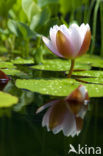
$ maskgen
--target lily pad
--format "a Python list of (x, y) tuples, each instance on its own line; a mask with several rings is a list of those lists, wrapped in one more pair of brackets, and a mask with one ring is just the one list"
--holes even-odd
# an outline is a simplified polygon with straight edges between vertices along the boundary
[(18, 102), (18, 98), (14, 96), (13, 96), (10, 94), (4, 92), (0, 92), (0, 108), (7, 107), (9, 107), (17, 103)]
[(87, 84), (82, 83), (75, 81), (77, 80), (71, 79), (53, 79), (49, 80), (45, 79), (36, 80), (38, 79), (30, 80), (22, 80), (18, 79), (16, 82), (16, 86), (19, 88), (21, 88), (29, 90), (33, 92), (37, 92), (42, 94), (46, 94), (56, 96), (67, 96), (76, 88), (81, 84), (83, 84), (87, 89), (90, 97), (102, 97), (103, 95), (103, 85)]
[(64, 96), (68, 94), (72, 90), (78, 86), (78, 82), (76, 85), (76, 81), (71, 79), (53, 79), (49, 80), (45, 79), (41, 79), (37, 80), (38, 79), (30, 80), (22, 80), (18, 79), (16, 82), (16, 86), (19, 88), (21, 88), (29, 90), (33, 92), (37, 92), (42, 94), (46, 94), (58, 96)]
[[(3, 62), (8, 60), (9, 59), (5, 56), (0, 56), (0, 62)], [(0, 52), (1, 54), (1, 50)]]
[(103, 85), (103, 78), (82, 78), (78, 79), (78, 81), (82, 81), (81, 80), (85, 82), (86, 83), (94, 83)]
[(21, 71), (16, 69), (11, 69), (13, 70), (9, 69), (2, 69), (3, 72), (8, 75), (15, 76), (26, 76), (26, 74), (25, 73)]
[(17, 67), (12, 64), (14, 63), (8, 62), (0, 62), (0, 68), (5, 68), (12, 69), (10, 68), (15, 68)]
[[(44, 64), (32, 66), (31, 68), (40, 70), (55, 71), (69, 71), (71, 63), (71, 61), (69, 60), (55, 59), (51, 59), (53, 60), (46, 60), (42, 63)], [(74, 67), (74, 69), (86, 69), (87, 70), (91, 68), (89, 65), (86, 65), (82, 63), (81, 64), (77, 62)]]
[(81, 63), (89, 64), (94, 67), (98, 67), (103, 68), (103, 59), (101, 57), (94, 55), (84, 55), (81, 57), (76, 59), (76, 62)]
[(32, 59), (24, 59), (19, 57), (17, 58), (16, 59), (11, 61), (13, 64), (33, 64), (34, 62), (34, 60)]
[(77, 72), (73, 72), (73, 75), (80, 76), (86, 77), (84, 76), (89, 77), (94, 77), (103, 78), (103, 71), (89, 70), (91, 71), (83, 71)]

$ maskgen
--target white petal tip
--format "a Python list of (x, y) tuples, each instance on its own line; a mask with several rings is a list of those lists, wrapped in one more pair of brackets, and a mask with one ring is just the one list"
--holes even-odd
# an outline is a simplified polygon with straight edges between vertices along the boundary
[(83, 98), (84, 99), (85, 99), (87, 91), (85, 86), (81, 85), (79, 88), (79, 90)]

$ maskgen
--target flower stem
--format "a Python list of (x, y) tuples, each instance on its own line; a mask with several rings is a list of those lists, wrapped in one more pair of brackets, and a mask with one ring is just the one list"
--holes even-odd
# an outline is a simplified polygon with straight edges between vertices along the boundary
[(70, 78), (72, 74), (74, 66), (74, 62), (75, 62), (73, 58), (71, 61), (71, 65), (70, 70), (68, 76), (68, 78)]

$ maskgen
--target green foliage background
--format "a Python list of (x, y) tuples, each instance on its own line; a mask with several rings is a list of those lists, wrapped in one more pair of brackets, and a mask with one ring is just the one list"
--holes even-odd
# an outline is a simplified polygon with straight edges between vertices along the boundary
[[(0, 54), (4, 53), (2, 52), (6, 52), (10, 55), (8, 56), (14, 58), (17, 56), (26, 57), (30, 57), (34, 56), (34, 58), (37, 62), (41, 62), (38, 59), (38, 55), (42, 57), (43, 53), (40, 47), (44, 45), (41, 41), (41, 35), (45, 35), (48, 36), (49, 31), (50, 27), (51, 27), (56, 24), (59, 25), (65, 23), (68, 27), (71, 22), (77, 22), (79, 25), (84, 22), (85, 23), (89, 23), (91, 27), (92, 35), (92, 40), (90, 52), (91, 54), (95, 53), (101, 56), (103, 56), (103, 31), (102, 29), (103, 25), (103, 21), (102, 17), (103, 13), (103, 1), (101, 0), (69, 0), (71, 1), (65, 0), (12, 0), (1, 0), (0, 3)], [(97, 30), (99, 29), (100, 31)], [(97, 47), (99, 46), (100, 48)]]

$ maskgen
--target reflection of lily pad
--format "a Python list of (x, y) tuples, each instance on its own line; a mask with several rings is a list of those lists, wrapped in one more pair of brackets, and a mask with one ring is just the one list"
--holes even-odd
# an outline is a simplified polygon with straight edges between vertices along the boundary
[(44, 79), (36, 80), (19, 80), (19, 78), (16, 82), (16, 86), (19, 88), (21, 88), (29, 90), (33, 92), (37, 92), (42, 94), (46, 94), (56, 96), (66, 96), (70, 93), (77, 87), (79, 86), (77, 85), (83, 84), (87, 89), (90, 97), (99, 97), (103, 96), (103, 85), (87, 84), (76, 82), (75, 80), (69, 79), (56, 79), (48, 80)]
[[(71, 62), (69, 59), (69, 61), (67, 60), (57, 59), (54, 59), (50, 60), (46, 60), (42, 63), (44, 64), (38, 65), (36, 65), (32, 67), (32, 68), (40, 70), (56, 71), (69, 71)], [(74, 69), (87, 69), (85, 70), (90, 69), (90, 66), (86, 65), (82, 63), (80, 64), (81, 63), (76, 63), (74, 67)]]
[(91, 64), (91, 66), (98, 67), (99, 67), (103, 68), (103, 59), (101, 57), (94, 55), (84, 55), (81, 57), (76, 59), (76, 62), (80, 63)]
[(7, 69), (11, 68), (9, 69), (13, 68), (16, 68), (16, 66), (15, 66), (10, 62), (0, 62), (0, 68), (9, 68)]
[(34, 60), (32, 59), (24, 59), (19, 57), (17, 58), (16, 59), (11, 61), (12, 63), (17, 64), (33, 64), (34, 62)]
[(15, 69), (10, 70), (12, 69), (2, 69), (3, 72), (5, 72), (5, 74), (15, 76), (24, 76), (27, 75), (19, 70)]
[(1, 92), (0, 93), (0, 107), (9, 107), (17, 103), (18, 102), (18, 98), (7, 93)]

